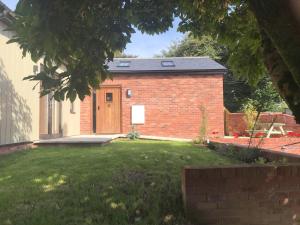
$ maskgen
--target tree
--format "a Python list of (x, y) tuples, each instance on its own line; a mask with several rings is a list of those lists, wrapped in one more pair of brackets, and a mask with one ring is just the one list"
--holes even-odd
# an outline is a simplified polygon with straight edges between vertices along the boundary
[[(162, 50), (162, 56), (165, 57), (203, 56), (208, 56), (213, 59), (224, 65), (228, 64), (227, 63), (228, 57), (228, 52), (226, 48), (210, 35), (206, 35), (195, 37), (192, 35), (186, 35), (181, 41), (173, 43), (167, 50)], [(251, 87), (241, 80), (237, 80), (230, 71), (225, 74), (224, 79), (224, 105), (230, 112), (234, 112), (239, 111), (246, 98), (250, 98), (251, 94)]]
[(209, 57), (222, 63), (226, 62), (227, 55), (227, 51), (225, 47), (220, 44), (210, 35), (204, 35), (199, 37), (195, 37), (192, 35), (186, 35), (182, 40), (178, 42), (174, 42), (167, 50), (163, 50), (162, 52), (162, 56), (166, 57), (170, 57), (201, 56), (209, 56)]
[(226, 46), (230, 52), (229, 61), (230, 68), (235, 74), (246, 77), (250, 83), (257, 83), (258, 79), (268, 72), (274, 86), (281, 96), (286, 102), (295, 115), (297, 122), (300, 122), (300, 65), (299, 61), (300, 49), (300, 31), (299, 20), (300, 8), (294, 6), (298, 2), (294, 0), (232, 0), (216, 1), (212, 0), (210, 1), (194, 1), (194, 8), (188, 8), (187, 16), (181, 23), (180, 30), (185, 31), (191, 30), (198, 34), (210, 33), (218, 37)]
[(119, 58), (136, 58), (139, 56), (135, 55), (127, 54), (123, 52), (118, 51), (114, 53), (114, 57)]
[[(122, 51), (130, 40), (135, 27), (143, 32), (151, 34), (163, 32), (170, 27), (175, 16), (181, 19), (179, 31), (190, 31), (197, 35), (210, 34), (222, 41), (229, 51), (229, 66), (235, 73), (246, 77), (248, 81), (254, 83), (268, 71), (273, 84), (294, 113), (296, 120), (300, 123), (300, 29), (299, 22), (300, 7), (294, 7), (298, 0), (187, 0), (84, 0), (80, 1), (64, 0), (19, 0), (16, 11), (16, 19), (11, 28), (16, 31), (16, 36), (11, 40), (19, 43), (24, 53), (30, 52), (32, 60), (44, 59), (45, 71), (26, 78), (32, 80), (42, 80), (44, 95), (54, 90), (56, 99), (61, 100), (66, 96), (73, 100), (78, 96), (82, 99), (90, 93), (90, 87), (95, 88), (107, 77), (107, 61), (112, 60), (114, 51)], [(56, 75), (58, 66), (64, 66), (66, 71)]]
[(267, 112), (265, 111), (274, 112), (278, 112), (283, 111), (284, 107), (286, 107), (282, 99), (276, 91), (273, 86), (272, 83), (268, 77), (264, 77), (258, 84), (255, 89), (252, 90), (250, 96), (244, 99), (241, 109), (241, 110), (247, 106), (251, 105), (258, 112)]

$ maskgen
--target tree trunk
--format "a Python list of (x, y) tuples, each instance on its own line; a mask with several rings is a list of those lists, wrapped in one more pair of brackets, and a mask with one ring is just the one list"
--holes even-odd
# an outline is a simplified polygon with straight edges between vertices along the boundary
[(297, 123), (300, 123), (300, 34), (299, 25), (296, 18), (294, 17), (289, 4), (287, 0), (249, 0), (251, 10), (252, 10), (256, 17), (261, 30), (262, 46), (266, 65), (274, 85), (295, 115)]
[(274, 85), (279, 92), (282, 98), (285, 100), (289, 107), (293, 112), (295, 116), (298, 123), (300, 118), (300, 105), (297, 100), (300, 96), (300, 89), (296, 82), (295, 82), (291, 73), (279, 54), (277, 50), (273, 45), (270, 39), (263, 30), (261, 32), (262, 41), (262, 45), (264, 56), (264, 60), (270, 75), (272, 81)]

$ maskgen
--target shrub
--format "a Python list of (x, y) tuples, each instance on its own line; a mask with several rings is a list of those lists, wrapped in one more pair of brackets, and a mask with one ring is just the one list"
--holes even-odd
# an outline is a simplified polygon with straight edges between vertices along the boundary
[(228, 148), (228, 154), (229, 156), (244, 162), (249, 163), (254, 163), (258, 161), (261, 157), (261, 153), (259, 149), (251, 148), (242, 148), (230, 147), (232, 148)]
[(140, 136), (139, 132), (137, 130), (136, 132), (135, 126), (132, 126), (132, 130), (127, 134), (127, 138), (128, 138), (132, 140), (138, 139)]
[(244, 119), (246, 123), (248, 131), (249, 130), (253, 130), (256, 122), (256, 119), (258, 115), (258, 113), (254, 105), (250, 102), (246, 103), (248, 104), (243, 105), (243, 111), (245, 115), (244, 114)]
[(205, 143), (205, 142), (207, 138), (207, 112), (205, 106), (201, 105), (200, 106), (199, 108), (201, 113), (201, 118), (199, 131), (199, 135), (196, 139), (196, 142), (201, 143)]

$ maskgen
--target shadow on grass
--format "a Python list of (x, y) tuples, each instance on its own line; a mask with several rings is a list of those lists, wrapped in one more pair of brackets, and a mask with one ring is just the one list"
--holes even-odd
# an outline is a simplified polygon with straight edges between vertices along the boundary
[(84, 148), (68, 148), (64, 149), (48, 148), (42, 148), (25, 152), (13, 154), (0, 159), (0, 221), (5, 221), (5, 224), (51, 225), (70, 224), (104, 224), (114, 225), (139, 224), (143, 225), (176, 224), (188, 224), (184, 217), (180, 186), (180, 172), (184, 165), (216, 165), (234, 163), (230, 159), (218, 155), (210, 150), (197, 148), (188, 143), (183, 143), (144, 141), (131, 142), (125, 141), (118, 141), (104, 147)]

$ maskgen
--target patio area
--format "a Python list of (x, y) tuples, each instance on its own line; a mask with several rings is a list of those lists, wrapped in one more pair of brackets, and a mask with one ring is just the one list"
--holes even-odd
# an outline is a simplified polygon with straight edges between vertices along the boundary
[(226, 137), (222, 138), (214, 138), (209, 141), (220, 143), (231, 144), (245, 146), (249, 146), (249, 141), (251, 147), (255, 147), (256, 148), (269, 150), (277, 152), (289, 153), (288, 154), (300, 156), (300, 138), (296, 137), (291, 137), (269, 138), (252, 138), (250, 142), (250, 137), (241, 137), (237, 138), (233, 137)]
[[(48, 139), (44, 139), (38, 140), (33, 142), (33, 144), (38, 146), (53, 145), (90, 145), (105, 144), (110, 142), (113, 140), (120, 138), (126, 138), (127, 134), (112, 134), (110, 135), (82, 135), (66, 137)], [(140, 139), (152, 140), (163, 141), (173, 141), (186, 142), (190, 142), (193, 140), (191, 139), (180, 138), (162, 137), (158, 136), (140, 135)]]

